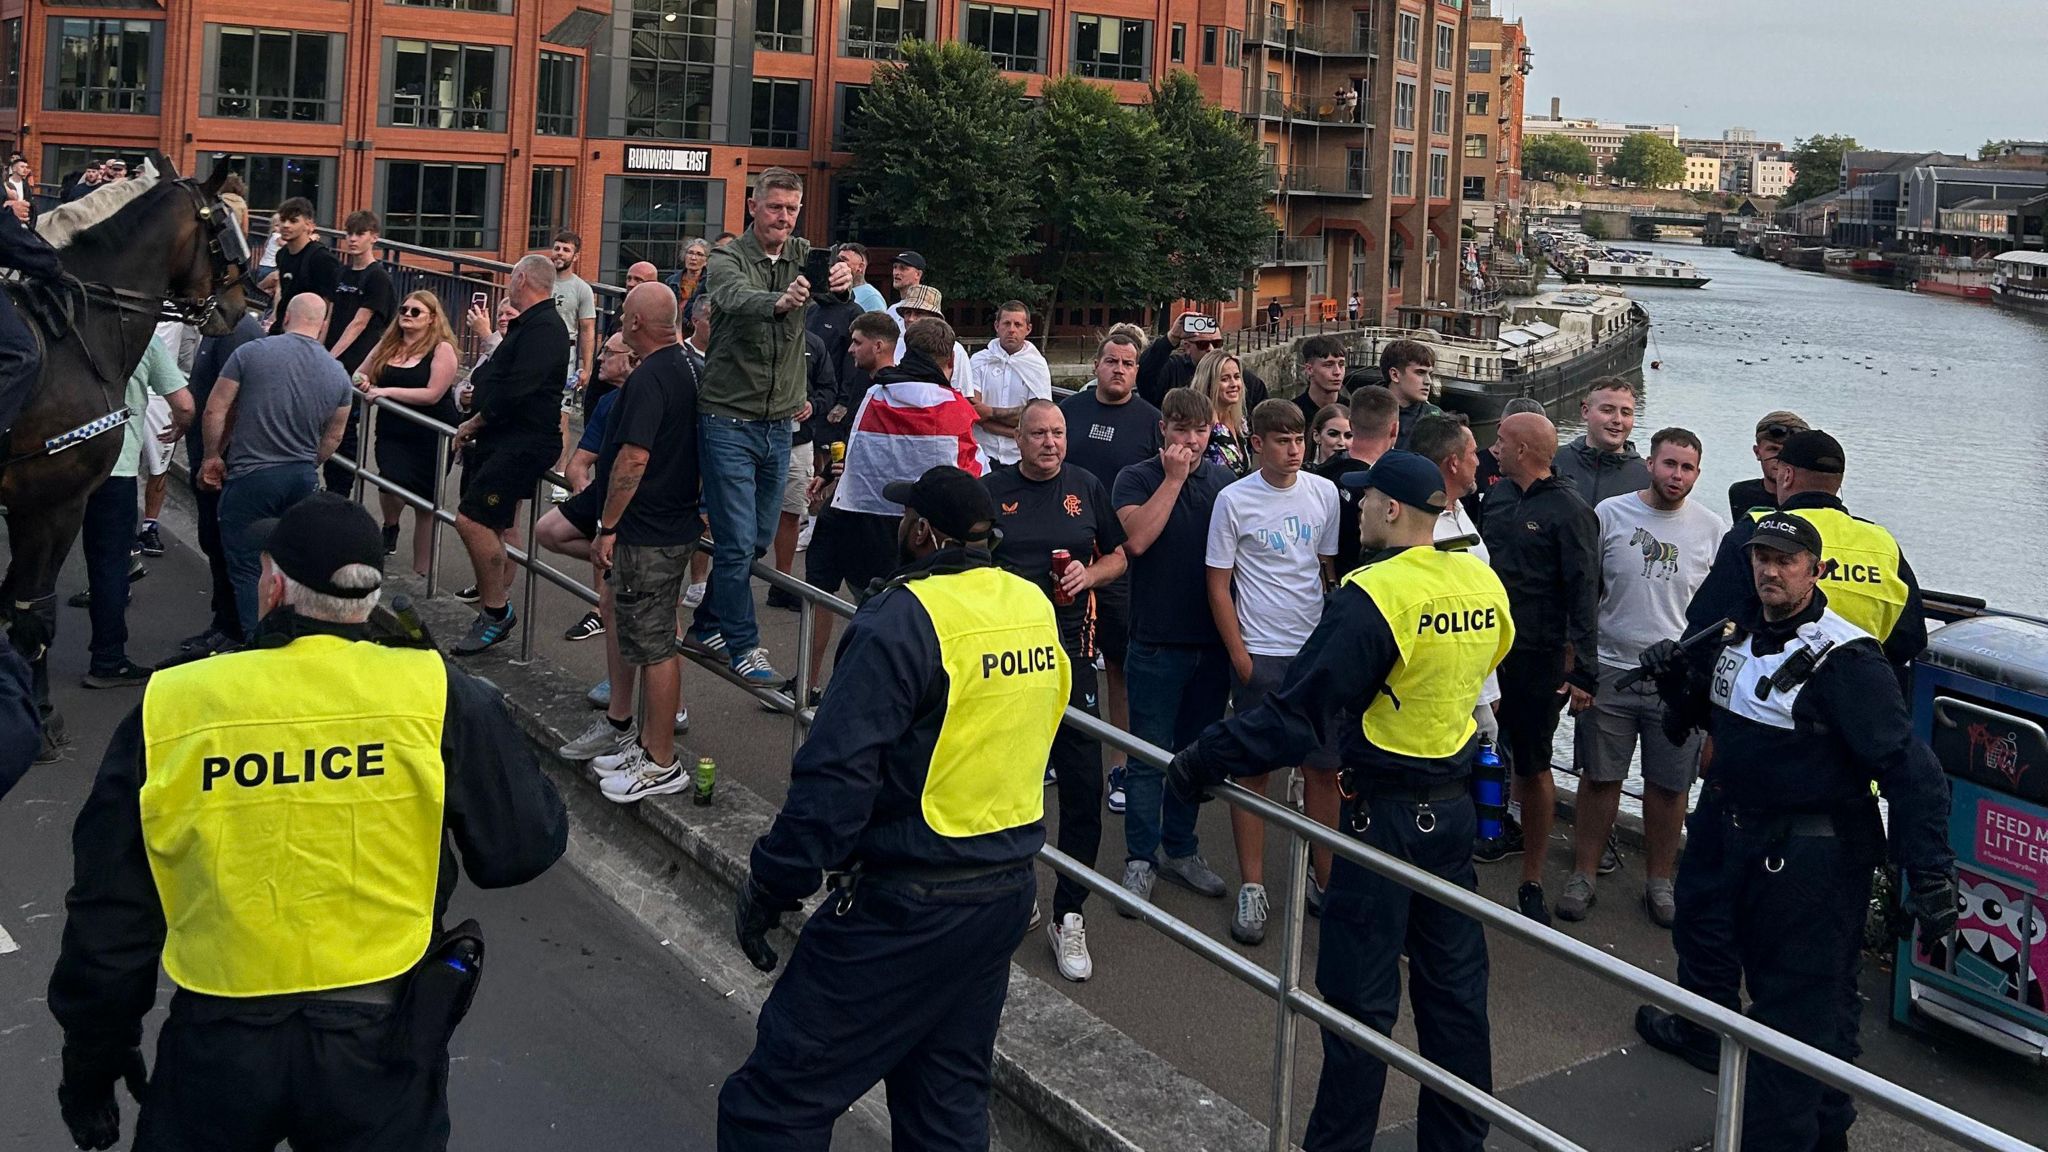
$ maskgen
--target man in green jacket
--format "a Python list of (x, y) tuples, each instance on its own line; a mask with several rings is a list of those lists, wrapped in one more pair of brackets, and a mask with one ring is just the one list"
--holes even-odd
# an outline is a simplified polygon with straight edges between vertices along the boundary
[(749, 205), (752, 226), (732, 243), (712, 250), (704, 273), (705, 293), (713, 306), (710, 344), (698, 400), (698, 433), (703, 505), (713, 536), (713, 560), (708, 592), (695, 614), (685, 642), (700, 651), (726, 656), (735, 672), (756, 685), (777, 686), (784, 680), (760, 645), (750, 586), (750, 562), (765, 553), (777, 527), (794, 423), (809, 418), (804, 353), (804, 309), (809, 300), (844, 297), (853, 277), (845, 263), (833, 263), (828, 285), (814, 285), (802, 274), (811, 245), (794, 235), (803, 200), (802, 180), (789, 170), (773, 166), (759, 174)]

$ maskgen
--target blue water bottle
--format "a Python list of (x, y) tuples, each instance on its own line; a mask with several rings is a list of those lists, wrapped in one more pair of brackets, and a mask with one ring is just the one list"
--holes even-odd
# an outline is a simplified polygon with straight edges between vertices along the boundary
[(1508, 782), (1504, 763), (1489, 739), (1482, 738), (1471, 775), (1471, 785), (1477, 819), (1477, 835), (1484, 840), (1496, 839), (1502, 835), (1507, 808)]

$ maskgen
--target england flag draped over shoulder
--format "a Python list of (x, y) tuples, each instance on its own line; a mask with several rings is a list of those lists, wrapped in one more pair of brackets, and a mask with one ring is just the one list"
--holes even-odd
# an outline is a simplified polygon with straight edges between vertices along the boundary
[(883, 498), (882, 489), (891, 482), (916, 480), (932, 467), (952, 464), (978, 477), (987, 472), (987, 461), (972, 433), (978, 415), (971, 402), (948, 385), (919, 381), (897, 381), (871, 386), (862, 400), (849, 435), (844, 471), (831, 503), (842, 511), (901, 516), (903, 506)]

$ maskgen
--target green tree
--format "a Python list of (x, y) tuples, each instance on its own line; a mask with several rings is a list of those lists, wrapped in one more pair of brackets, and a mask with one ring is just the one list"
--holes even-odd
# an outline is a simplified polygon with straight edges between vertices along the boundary
[(1036, 116), (1035, 134), (1042, 159), (1034, 174), (1046, 244), (1039, 272), (1052, 305), (1097, 297), (1113, 302), (1157, 300), (1168, 289), (1160, 247), (1162, 233), (1152, 202), (1165, 164), (1165, 147), (1156, 121), (1139, 108), (1119, 104), (1112, 89), (1073, 75), (1047, 81)]
[[(1153, 296), (1156, 304), (1179, 299), (1214, 301), (1231, 297), (1243, 287), (1273, 235), (1277, 225), (1265, 206), (1267, 182), (1261, 150), (1238, 118), (1207, 101), (1194, 75), (1174, 70), (1153, 88), (1145, 111), (1155, 126), (1164, 158), (1151, 199), (1153, 223), (1159, 246), (1156, 262), (1160, 283)], [(1122, 158), (1102, 157), (1103, 163), (1116, 163)]]
[(1560, 135), (1544, 134), (1528, 137), (1524, 142), (1522, 152), (1522, 168), (1524, 175), (1532, 179), (1546, 179), (1556, 176), (1592, 176), (1596, 170), (1596, 163), (1589, 148), (1580, 141)]
[(1005, 81), (985, 52), (957, 42), (935, 43), (904, 41), (899, 64), (877, 66), (855, 122), (848, 125), (848, 143), (855, 157), (847, 172), (857, 221), (919, 248), (932, 263), (928, 279), (952, 300), (995, 302), (1015, 296), (1036, 297), (1033, 287), (1014, 267), (1014, 261), (1035, 251), (1036, 185), (1024, 176), (1037, 170), (1039, 151), (1022, 83)]
[(1795, 166), (1796, 174), (1780, 204), (1786, 205), (1797, 204), (1813, 197), (1836, 191), (1839, 186), (1843, 155), (1860, 147), (1854, 137), (1842, 135), (1816, 135), (1797, 140), (1789, 158)]
[(1635, 133), (1625, 140), (1610, 166), (1609, 174), (1615, 178), (1640, 186), (1658, 188), (1682, 184), (1686, 170), (1684, 154), (1667, 139), (1652, 133)]

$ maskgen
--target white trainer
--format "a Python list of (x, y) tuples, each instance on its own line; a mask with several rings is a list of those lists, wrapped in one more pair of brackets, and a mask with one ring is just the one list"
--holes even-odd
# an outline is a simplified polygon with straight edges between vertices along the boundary
[(674, 764), (663, 766), (654, 764), (646, 758), (644, 750), (640, 750), (638, 771), (608, 776), (602, 780), (601, 787), (606, 799), (618, 803), (632, 803), (651, 796), (681, 792), (694, 787), (694, 773), (679, 756)]
[(1088, 950), (1083, 917), (1077, 913), (1068, 913), (1047, 928), (1060, 976), (1070, 981), (1083, 982), (1092, 977), (1092, 960)]
[(637, 744), (639, 734), (636, 722), (630, 721), (625, 729), (615, 728), (607, 716), (601, 715), (592, 720), (581, 733), (557, 749), (558, 755), (570, 761), (586, 761), (623, 752)]

